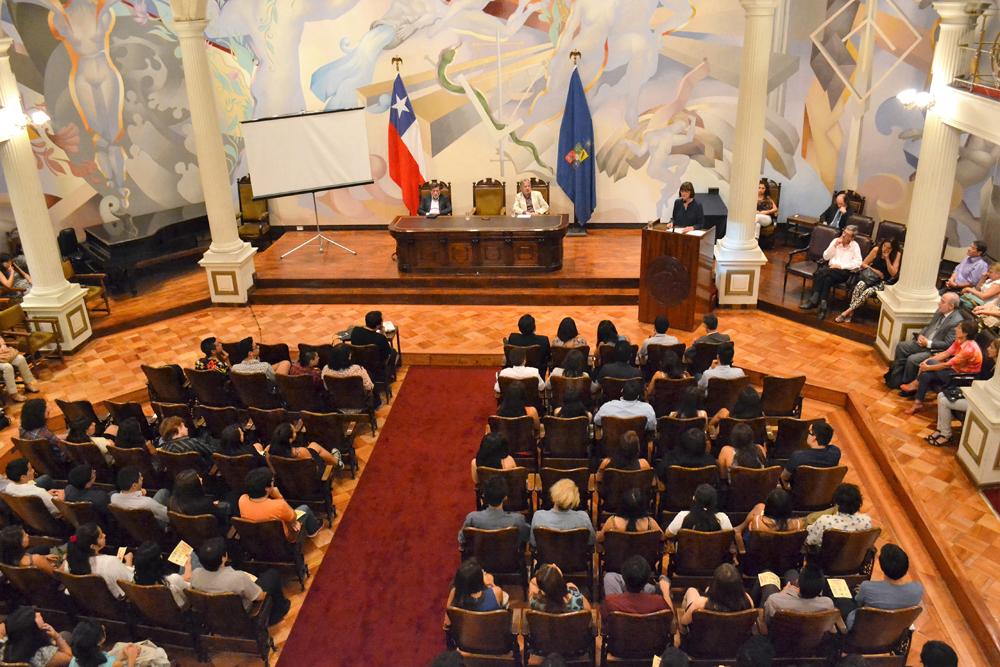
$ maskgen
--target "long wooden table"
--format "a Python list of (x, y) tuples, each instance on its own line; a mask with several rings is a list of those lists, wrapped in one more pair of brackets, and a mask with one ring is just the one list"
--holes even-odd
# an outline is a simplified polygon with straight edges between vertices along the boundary
[(563, 240), (569, 224), (568, 215), (536, 215), (528, 219), (502, 216), (443, 216), (432, 219), (410, 216), (398, 216), (389, 226), (389, 232), (396, 239), (398, 267), (401, 272), (456, 273), (505, 273), (554, 271), (561, 268), (563, 259)]

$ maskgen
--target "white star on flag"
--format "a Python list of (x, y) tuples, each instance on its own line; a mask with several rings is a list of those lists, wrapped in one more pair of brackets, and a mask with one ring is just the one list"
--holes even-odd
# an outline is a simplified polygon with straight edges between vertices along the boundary
[(407, 105), (407, 97), (397, 97), (396, 102), (392, 107), (397, 113), (400, 117), (404, 113), (409, 112)]

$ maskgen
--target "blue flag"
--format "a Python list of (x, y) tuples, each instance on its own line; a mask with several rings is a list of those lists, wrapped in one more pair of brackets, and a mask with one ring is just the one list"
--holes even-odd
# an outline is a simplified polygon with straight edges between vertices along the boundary
[(559, 137), (557, 177), (557, 183), (573, 202), (577, 221), (582, 226), (588, 222), (596, 205), (596, 166), (594, 156), (594, 136), (591, 116), (578, 70), (574, 69), (571, 78)]

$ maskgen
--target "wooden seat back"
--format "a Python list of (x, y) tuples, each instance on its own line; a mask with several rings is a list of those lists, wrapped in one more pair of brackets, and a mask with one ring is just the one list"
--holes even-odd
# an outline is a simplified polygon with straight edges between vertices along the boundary
[(161, 465), (168, 479), (171, 483), (179, 473), (185, 470), (192, 469), (200, 472), (204, 472), (206, 468), (205, 459), (197, 452), (191, 451), (178, 453), (161, 450), (157, 450), (155, 456)]
[(123, 468), (131, 466), (139, 469), (144, 478), (144, 485), (155, 488), (159, 486), (159, 477), (153, 465), (152, 455), (143, 447), (127, 448), (120, 448), (110, 444), (107, 448), (113, 459), (113, 467), (115, 474)]
[(196, 405), (193, 411), (193, 415), (196, 419), (200, 419), (204, 420), (205, 426), (213, 438), (221, 438), (223, 432), (228, 426), (241, 423), (240, 412), (237, 408), (232, 406), (220, 407), (214, 407), (206, 405)]
[(277, 426), (290, 421), (290, 417), (287, 411), (283, 408), (263, 409), (255, 407), (250, 407), (246, 412), (253, 423), (257, 436), (258, 440), (263, 443), (269, 443), (272, 436)]
[(316, 387), (312, 377), (308, 375), (276, 375), (276, 382), (280, 393), (288, 409), (294, 412), (306, 410), (319, 413), (324, 412), (328, 409), (325, 390)]
[(236, 405), (237, 399), (232, 390), (228, 375), (214, 370), (200, 370), (185, 368), (184, 373), (197, 400), (200, 404), (218, 407)]
[(309, 351), (315, 352), (319, 358), (318, 367), (323, 368), (329, 365), (332, 357), (334, 345), (330, 344), (310, 345), (312, 344), (298, 343), (299, 360), (304, 352)]
[(500, 529), (489, 530), (467, 527), (463, 528), (464, 541), (463, 558), (475, 557), (485, 571), (494, 574), (522, 574), (525, 564), (523, 543), (518, 529), (515, 525)]
[(57, 537), (64, 537), (70, 532), (69, 525), (55, 518), (48, 510), (42, 499), (36, 496), (15, 496), (5, 493), (0, 493), (0, 497), (13, 513), (18, 516), (28, 532), (35, 534)]
[(278, 343), (274, 344), (258, 343), (259, 355), (260, 360), (273, 365), (285, 361), (291, 361), (290, 352), (289, 347), (287, 343)]
[(271, 600), (266, 600), (264, 605), (254, 605), (249, 613), (244, 607), (242, 597), (235, 593), (213, 593), (201, 591), (192, 588), (185, 592), (193, 610), (208, 633), (221, 636), (256, 640), (261, 632), (266, 633), (267, 611), (271, 605)]
[(688, 388), (696, 385), (696, 380), (692, 377), (686, 377), (677, 379), (663, 378), (656, 380), (653, 385), (653, 390), (650, 401), (658, 418), (664, 417), (677, 408), (684, 393)]
[(731, 549), (734, 537), (734, 530), (728, 530), (705, 532), (686, 529), (682, 529), (677, 535), (677, 550), (671, 561), (671, 569), (673, 573), (681, 575), (700, 576), (711, 576), (719, 565), (732, 560)]
[(327, 376), (323, 377), (325, 387), (330, 398), (330, 407), (335, 410), (342, 410), (367, 411), (372, 407), (371, 398), (365, 390), (362, 377), (358, 376), (340, 377), (342, 378)]
[(92, 442), (74, 443), (62, 440), (61, 445), (72, 465), (89, 464), (96, 473), (96, 482), (104, 484), (112, 484), (114, 480), (114, 472), (98, 446)]
[(104, 405), (108, 409), (110, 418), (112, 423), (119, 425), (126, 419), (133, 418), (145, 429), (149, 420), (140, 403), (132, 401), (122, 402), (104, 401)]
[(662, 359), (666, 352), (672, 352), (678, 357), (678, 361), (682, 363), (686, 346), (683, 342), (670, 345), (651, 343), (646, 347), (646, 377), (651, 377), (653, 373), (661, 369), (662, 365)]
[(494, 656), (519, 653), (515, 634), (511, 632), (514, 611), (506, 609), (485, 612), (470, 611), (450, 606), (445, 610), (450, 621), (449, 636), (460, 651)]
[(765, 415), (771, 417), (781, 416), (786, 417), (797, 417), (801, 415), (802, 401), (802, 393), (806, 380), (805, 375), (788, 378), (767, 375), (763, 379), (763, 388), (761, 396), (761, 405)]
[(501, 435), (506, 440), (509, 452), (519, 465), (523, 465), (533, 470), (537, 469), (538, 455), (538, 443), (532, 418), (527, 415), (519, 417), (502, 417), (493, 415), (488, 418), (490, 431)]
[(168, 586), (164, 584), (150, 585), (141, 585), (123, 580), (118, 583), (132, 607), (136, 611), (148, 622), (156, 626), (182, 632), (186, 630), (185, 614), (177, 604)]
[(20, 455), (27, 459), (38, 475), (47, 475), (59, 480), (65, 480), (68, 472), (66, 464), (58, 458), (54, 452), (50, 443), (45, 439), (24, 439), (17, 437), (11, 437), (12, 442)]
[[(611, 343), (600, 343), (597, 348), (597, 352), (595, 360), (595, 369), (607, 363), (615, 362), (615, 351), (616, 345)], [(631, 365), (635, 366), (636, 358), (639, 349), (639, 345), (633, 343), (630, 347), (631, 352), (628, 361)], [(638, 368), (637, 369), (637, 375), (639, 375)]]
[(750, 636), (758, 615), (756, 608), (736, 612), (721, 612), (698, 610), (694, 612), (692, 621), (688, 627), (688, 634), (683, 645), (684, 650), (692, 657), (725, 660), (733, 660), (742, 645)]
[(140, 545), (144, 542), (149, 541), (159, 544), (164, 551), (173, 547), (166, 532), (154, 515), (150, 510), (142, 509), (126, 509), (109, 504), (108, 510), (118, 526), (126, 531), (127, 537), (126, 542), (133, 546)]
[(497, 401), (502, 400), (502, 396), (507, 392), (509, 387), (516, 384), (521, 386), (524, 393), (525, 405), (533, 406), (540, 414), (544, 413), (544, 407), (543, 398), (538, 386), (538, 380), (535, 378), (515, 378), (499, 376), (498, 383), (500, 388), (501, 398)]
[(31, 605), (42, 611), (48, 610), (69, 611), (69, 606), (67, 597), (61, 589), (58, 580), (44, 571), (35, 567), (24, 567), (0, 564), (0, 572), (11, 585), (18, 590)]
[(84, 501), (71, 502), (58, 498), (53, 498), (53, 502), (58, 509), (62, 518), (76, 529), (81, 525), (88, 523), (94, 523), (104, 528), (106, 533), (106, 522), (104, 518), (92, 502)]
[(688, 370), (691, 375), (695, 376), (702, 373), (710, 367), (718, 355), (719, 344), (715, 343), (703, 343), (695, 343), (691, 349), (693, 350), (688, 361)]
[(352, 360), (367, 371), (370, 378), (376, 386), (382, 385), (384, 391), (392, 379), (392, 373), (386, 365), (386, 359), (378, 346), (374, 344), (360, 345), (348, 343), (348, 347), (351, 353)]
[[(583, 404), (590, 411), (593, 406), (593, 400), (591, 382), (590, 378), (586, 376), (574, 377), (567, 377), (560, 375), (554, 375), (549, 378), (551, 390), (550, 403), (553, 409), (556, 407), (561, 407), (565, 401), (565, 397), (571, 389), (575, 389), (580, 397)], [(564, 348), (552, 348), (555, 349), (566, 349)]]
[(182, 419), (190, 433), (195, 430), (191, 405), (184, 403), (170, 403), (152, 402), (151, 405), (157, 417), (160, 421), (172, 416), (176, 416)]
[(874, 555), (874, 545), (881, 532), (881, 528), (876, 527), (863, 531), (850, 532), (837, 530), (828, 530), (824, 531), (817, 561), (827, 576), (836, 576), (856, 574), (869, 574)]
[(297, 565), (301, 558), (301, 554), (298, 543), (289, 542), (285, 536), (281, 521), (275, 520), (256, 522), (237, 517), (233, 517), (231, 521), (239, 536), (240, 544), (249, 560), (262, 565)]
[(542, 445), (543, 462), (545, 457), (576, 459), (589, 459), (591, 454), (590, 449), (590, 440), (589, 421), (586, 416), (571, 418), (562, 418), (549, 415), (544, 418), (544, 435)]
[(658, 460), (662, 458), (666, 452), (672, 450), (679, 441), (682, 434), (692, 427), (704, 432), (707, 426), (707, 419), (703, 417), (683, 418), (664, 416), (657, 419), (657, 433), (653, 459)]
[(624, 389), (626, 385), (633, 380), (641, 382), (642, 378), (639, 374), (639, 370), (636, 368), (636, 376), (631, 378), (604, 377), (599, 380), (601, 391), (602, 402), (606, 402), (614, 400), (620, 400)]
[(689, 468), (678, 466), (669, 466), (667, 473), (667, 478), (665, 482), (666, 490), (661, 497), (661, 510), (680, 511), (689, 509), (694, 492), (700, 484), (718, 485), (718, 467), (713, 465), (696, 468)]
[(533, 531), (535, 542), (535, 559), (539, 565), (550, 563), (556, 564), (564, 574), (588, 572), (592, 569), (592, 555), (594, 551), (594, 545), (590, 543), (590, 532), (585, 528), (581, 528), (569, 530), (559, 530), (541, 527), (535, 527)]
[(646, 432), (647, 418), (641, 414), (637, 416), (627, 417), (605, 416), (601, 422), (602, 436), (600, 440), (601, 446), (601, 456), (614, 458), (615, 453), (619, 450), (622, 439), (627, 432), (633, 432), (638, 436), (640, 443), (639, 454), (640, 458), (645, 458), (648, 454), (646, 446)]
[(587, 365), (589, 361), (590, 349), (590, 345), (583, 345), (581, 346), (554, 346), (550, 347), (550, 365), (554, 368), (562, 368), (566, 356), (572, 351), (575, 350), (580, 352), (584, 359), (584, 364)]
[(332, 507), (332, 474), (323, 479), (325, 472), (318, 469), (313, 459), (299, 459), (274, 456), (268, 456), (268, 461), (275, 474), (275, 479), (284, 496), (291, 505), (320, 503), (325, 511)]
[(603, 617), (602, 632), (605, 644), (603, 650), (605, 657), (604, 664), (615, 664), (607, 660), (608, 655), (620, 660), (639, 660), (651, 662), (654, 656), (659, 656), (672, 641), (673, 635), (674, 616), (671, 610), (668, 609), (648, 614), (633, 614), (615, 611)]
[(756, 469), (734, 466), (729, 469), (730, 477), (729, 491), (727, 499), (727, 510), (735, 512), (748, 512), (756, 505), (765, 501), (768, 494), (777, 486), (782, 470), (782, 466), (773, 466), (761, 469)]
[(722, 408), (732, 409), (740, 393), (750, 382), (749, 378), (744, 376), (739, 378), (721, 378), (711, 377), (708, 381), (708, 387), (705, 402), (705, 410), (710, 415), (714, 415)]
[(526, 361), (525, 366), (532, 367), (538, 369), (540, 374), (544, 377), (544, 374), (547, 369), (543, 352), (540, 345), (520, 346), (514, 345), (504, 342), (504, 351), (505, 367), (509, 367), (513, 365), (510, 360), (511, 354), (514, 350), (519, 350), (523, 351)]
[(589, 467), (564, 468), (555, 468), (544, 466), (539, 471), (541, 487), (538, 493), (538, 505), (540, 509), (552, 509), (552, 502), (548, 492), (551, 486), (562, 479), (571, 479), (576, 485), (580, 495), (582, 509), (589, 510), (591, 503), (590, 478), (591, 473)]
[(620, 511), (625, 494), (632, 489), (639, 489), (651, 506), (655, 494), (653, 490), (655, 472), (652, 468), (636, 470), (621, 470), (609, 467), (604, 470), (597, 488), (599, 496), (601, 513), (615, 513)]
[(484, 503), (479, 492), (489, 478), (495, 476), (502, 477), (507, 484), (508, 494), (503, 506), (506, 511), (527, 513), (531, 511), (531, 500), (527, 485), (529, 472), (527, 468), (521, 467), (506, 470), (483, 467), (477, 467), (478, 482), (477, 495), (477, 504), (480, 508), (484, 507)]
[(243, 362), (246, 358), (247, 354), (253, 345), (253, 341), (251, 337), (247, 337), (239, 341), (226, 342), (220, 341), (222, 347), (229, 357), (230, 364), (234, 365)]
[(560, 614), (553, 614), (529, 609), (526, 613), (527, 628), (526, 643), (531, 652), (542, 655), (557, 653), (565, 659), (583, 655), (593, 655), (595, 646), (591, 612), (586, 610)]
[(440, 194), (451, 199), (451, 182), (439, 181), (435, 179), (427, 181), (418, 186), (418, 194), (420, 198), (431, 197), (432, 186), (436, 186), (440, 188)]
[(272, 385), (264, 372), (245, 373), (232, 372), (229, 377), (238, 398), (243, 405), (264, 410), (269, 410), (283, 407), (281, 397), (272, 391)]
[(128, 605), (113, 596), (103, 578), (97, 574), (79, 575), (70, 574), (61, 570), (56, 570), (55, 575), (68, 592), (74, 603), (84, 616), (89, 616), (127, 623), (131, 621)]
[(220, 537), (223, 533), (215, 516), (211, 514), (189, 515), (168, 510), (168, 515), (171, 528), (178, 537), (196, 550), (207, 540), (216, 537)]
[(800, 530), (775, 532), (769, 531), (751, 531), (746, 540), (746, 553), (740, 556), (741, 571), (746, 575), (755, 575), (765, 570), (783, 573), (801, 566), (803, 559), (802, 551), (807, 534), (805, 529)]
[(826, 468), (810, 466), (799, 466), (794, 473), (792, 483), (792, 497), (794, 509), (802, 511), (813, 511), (827, 509), (833, 505), (833, 496), (836, 489), (842, 482), (847, 472), (847, 467), (842, 465), (834, 467)]
[(506, 211), (505, 198), (505, 182), (494, 179), (490, 177), (475, 182), (472, 187), (474, 214), (482, 216), (491, 216), (504, 215)]
[(55, 399), (55, 402), (64, 416), (64, 421), (68, 425), (75, 421), (82, 420), (86, 420), (95, 424), (95, 431), (97, 435), (103, 434), (104, 428), (109, 421), (108, 416), (102, 417), (98, 415), (91, 401), (83, 399), (69, 401), (61, 399)]
[(621, 572), (623, 563), (632, 556), (637, 555), (642, 556), (650, 565), (654, 572), (660, 571), (663, 552), (663, 539), (662, 532), (658, 530), (650, 530), (638, 532), (628, 532), (621, 530), (609, 530), (604, 533), (602, 563), (604, 572)]
[(768, 439), (767, 432), (767, 417), (760, 417), (749, 419), (738, 419), (730, 417), (725, 417), (720, 420), (718, 426), (718, 432), (715, 439), (717, 446), (720, 447), (731, 444), (731, 439), (732, 429), (736, 426), (741, 424), (749, 426), (753, 434), (753, 442), (757, 444), (762, 444), (766, 443)]
[(802, 419), (787, 417), (782, 417), (777, 420), (777, 430), (774, 442), (769, 451), (769, 458), (773, 460), (786, 460), (796, 451), (808, 448), (807, 440), (809, 428), (817, 420)]
[(140, 367), (147, 380), (147, 387), (149, 395), (151, 401), (180, 404), (188, 404), (192, 399), (190, 391), (186, 384), (185, 377), (180, 367), (175, 364), (159, 366), (151, 366), (143, 363)]
[(768, 623), (768, 634), (775, 649), (776, 657), (811, 657), (818, 654), (820, 646), (829, 635), (828, 630), (840, 613), (836, 608), (818, 612), (802, 612), (787, 610), (778, 610)]
[(922, 606), (911, 607), (891, 610), (863, 607), (856, 610), (853, 623), (850, 630), (844, 639), (844, 652), (871, 654), (888, 652), (910, 628), (922, 612)]
[(245, 454), (237, 456), (229, 456), (213, 452), (212, 459), (224, 481), (231, 491), (241, 493), (245, 491), (245, 481), (247, 473), (261, 466), (251, 454)]

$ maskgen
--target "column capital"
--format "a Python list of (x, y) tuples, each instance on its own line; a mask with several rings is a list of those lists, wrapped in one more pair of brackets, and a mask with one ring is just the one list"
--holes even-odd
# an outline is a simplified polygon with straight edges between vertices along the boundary
[(942, 25), (971, 25), (983, 11), (992, 5), (992, 3), (966, 0), (938, 0), (933, 2), (933, 6), (941, 18)]
[(177, 20), (175, 19), (169, 23), (170, 28), (177, 34), (179, 38), (198, 39), (200, 40), (205, 38), (204, 32), (209, 22), (207, 19), (189, 19)]
[(740, 0), (745, 12), (749, 16), (768, 16), (773, 15), (778, 5), (779, 0)]
[(174, 22), (182, 22), (204, 20), (206, 19), (206, 12), (207, 0), (170, 0)]

